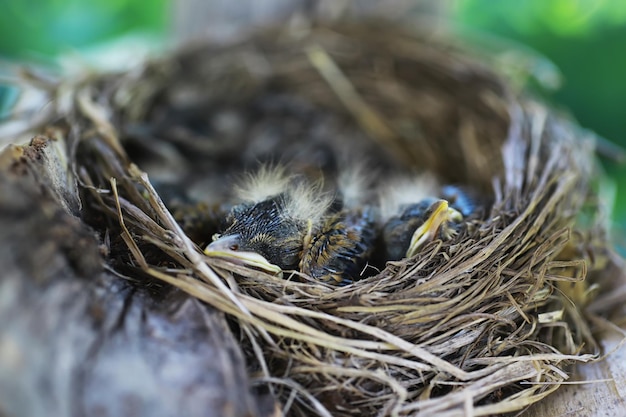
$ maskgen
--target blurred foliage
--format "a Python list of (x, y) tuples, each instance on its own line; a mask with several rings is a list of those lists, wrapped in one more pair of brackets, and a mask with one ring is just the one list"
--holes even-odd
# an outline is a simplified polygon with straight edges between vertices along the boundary
[[(452, 3), (453, 22), (463, 29), (470, 29), (517, 41), (537, 51), (547, 57), (559, 68), (564, 81), (561, 87), (553, 91), (540, 91), (547, 100), (560, 107), (569, 111), (580, 124), (626, 149), (626, 53), (626, 0), (527, 0), (523, 1), (461, 0)], [(613, 215), (618, 242), (625, 243), (626, 215), (626, 166), (604, 158), (602, 162), (606, 170), (616, 182), (617, 190)]]
[(626, 2), (618, 0), (527, 0), (520, 2), (511, 1), (471, 0), (463, 0), (454, 3), (455, 14), (460, 22), (476, 27), (499, 32), (506, 28), (518, 37), (522, 36), (535, 37), (538, 32), (548, 36), (582, 38), (592, 36), (607, 29), (623, 26), (626, 21)]
[(549, 98), (569, 109), (583, 125), (616, 142), (625, 144), (626, 112), (626, 83), (624, 77), (626, 66), (626, 0), (527, 0), (523, 2), (480, 0), (465, 0), (454, 3), (454, 21), (463, 26), (484, 31), (518, 41), (542, 53), (555, 63), (562, 73), (565, 83), (560, 89), (548, 94)]
[(146, 2), (135, 0), (1, 0), (0, 15), (0, 55), (16, 58), (31, 58), (43, 59), (71, 49), (80, 48), (104, 41), (137, 29), (147, 31), (162, 33), (167, 25), (166, 11), (169, 3), (167, 0), (153, 0)]
[[(450, 4), (452, 21), (461, 27), (517, 41), (534, 49), (554, 62), (563, 75), (564, 83), (559, 90), (544, 92), (546, 99), (570, 111), (582, 125), (619, 144), (626, 147), (626, 83), (623, 79), (626, 73), (626, 0), (527, 0), (523, 1), (503, 0), (452, 0)], [(0, 16), (0, 56), (18, 59), (42, 59), (111, 39), (136, 30), (165, 34), (169, 23), (170, 0), (154, 0), (147, 2), (136, 0), (0, 0), (2, 4)], [(626, 168), (605, 160), (606, 169), (618, 182), (618, 198), (614, 217), (621, 225), (626, 225)], [(3, 93), (0, 88), (0, 100)]]

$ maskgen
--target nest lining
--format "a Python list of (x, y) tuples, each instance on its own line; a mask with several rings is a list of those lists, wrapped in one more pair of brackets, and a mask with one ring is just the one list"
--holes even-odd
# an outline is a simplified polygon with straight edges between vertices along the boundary
[[(270, 388), (290, 415), (487, 415), (519, 410), (547, 396), (569, 377), (565, 370), (570, 363), (592, 360), (595, 344), (580, 310), (588, 299), (571, 299), (563, 287), (583, 286), (590, 262), (582, 253), (602, 251), (603, 241), (588, 242), (596, 225), (583, 229), (576, 217), (595, 200), (590, 181), (593, 165), (593, 144), (571, 125), (535, 102), (519, 97), (495, 74), (448, 45), (423, 40), (395, 28), (348, 25), (337, 27), (315, 27), (306, 33), (266, 30), (239, 44), (226, 47), (199, 45), (147, 64), (136, 72), (92, 76), (50, 89), (51, 96), (67, 95), (51, 124), (67, 138), (75, 174), (82, 187), (83, 218), (106, 237), (111, 268), (141, 283), (149, 277), (171, 284), (226, 313), (242, 335), (242, 347), (249, 360), (253, 383)], [(267, 127), (290, 119), (291, 115), (257, 120), (248, 116), (263, 107), (263, 97), (281, 97), (300, 106), (303, 137), (294, 145), (292, 136), (279, 132), (275, 145), (289, 155), (290, 147), (325, 139), (336, 150), (355, 148), (387, 172), (411, 172), (416, 167), (493, 194), (489, 215), (449, 242), (434, 241), (413, 258), (390, 263), (378, 274), (341, 288), (285, 273), (283, 279), (223, 260), (205, 257), (172, 216), (146, 175), (133, 163), (151, 163), (132, 148), (149, 151), (174, 166), (168, 168), (190, 189), (199, 189), (209, 181), (243, 171), (258, 154), (247, 156), (240, 149), (252, 149)], [(189, 116), (234, 110), (249, 132), (231, 139), (236, 147), (217, 147), (209, 138), (220, 133), (216, 127), (200, 139), (168, 127), (189, 124)], [(322, 139), (302, 119), (312, 118), (331, 126)], [(226, 154), (232, 158), (227, 165), (216, 162)]]

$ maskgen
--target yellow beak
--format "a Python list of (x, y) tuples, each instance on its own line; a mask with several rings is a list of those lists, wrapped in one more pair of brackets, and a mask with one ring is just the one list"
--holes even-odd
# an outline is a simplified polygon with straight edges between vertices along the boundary
[(448, 221), (453, 221), (457, 222), (462, 220), (462, 214), (450, 206), (446, 200), (437, 200), (431, 207), (432, 213), (417, 230), (413, 233), (409, 247), (406, 253), (406, 257), (411, 257), (415, 255), (423, 245), (435, 239), (438, 231), (443, 224)]
[(204, 251), (205, 255), (212, 257), (221, 258), (236, 264), (248, 266), (267, 272), (274, 275), (278, 275), (282, 274), (282, 269), (278, 266), (269, 262), (266, 258), (256, 252), (246, 251), (240, 251), (236, 249), (239, 236), (235, 235), (231, 235), (218, 238), (207, 246)]

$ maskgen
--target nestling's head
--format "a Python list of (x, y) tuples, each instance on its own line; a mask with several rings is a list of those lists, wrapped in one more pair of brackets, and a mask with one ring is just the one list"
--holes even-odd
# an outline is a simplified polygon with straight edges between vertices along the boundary
[(333, 197), (322, 191), (320, 183), (310, 184), (299, 178), (288, 176), (284, 168), (280, 167), (269, 168), (265, 167), (255, 174), (250, 176), (239, 188), (238, 193), (245, 202), (233, 207), (226, 219), (226, 226), (222, 233), (214, 236), (214, 241), (206, 247), (205, 254), (229, 254), (236, 259), (246, 260), (250, 253), (260, 254), (266, 261), (283, 269), (297, 269), (303, 246), (305, 237), (327, 212)]
[(284, 269), (294, 269), (298, 264), (305, 234), (307, 233), (307, 222), (289, 215), (287, 208), (289, 196), (281, 194), (256, 203), (244, 203), (233, 208), (226, 219), (227, 228), (220, 234), (215, 236), (213, 242), (207, 247), (207, 251), (255, 252), (263, 256), (267, 261)]

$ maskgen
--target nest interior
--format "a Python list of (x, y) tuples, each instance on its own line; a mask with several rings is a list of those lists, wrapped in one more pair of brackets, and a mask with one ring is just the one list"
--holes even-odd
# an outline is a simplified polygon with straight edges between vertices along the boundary
[[(603, 274), (608, 247), (593, 181), (594, 145), (574, 124), (510, 87), (506, 80), (452, 44), (385, 24), (349, 24), (264, 30), (239, 43), (228, 45), (195, 44), (126, 73), (98, 74), (38, 86), (52, 98), (44, 129), (67, 145), (73, 181), (79, 185), (81, 210), (73, 210), (101, 236), (110, 267), (142, 286), (157, 279), (182, 290), (227, 315), (240, 340), (253, 384), (272, 392), (288, 415), (303, 415), (486, 415), (520, 410), (550, 394), (568, 377), (568, 365), (593, 359), (598, 350), (583, 311), (594, 293), (587, 276)], [(282, 278), (203, 255), (200, 247), (210, 239), (211, 208), (226, 199), (237, 176), (263, 162), (289, 159), (305, 169), (332, 167), (335, 154), (359, 158), (376, 167), (383, 176), (430, 171), (447, 181), (468, 185), (491, 198), (487, 216), (448, 242), (434, 241), (412, 258), (388, 263), (375, 275), (341, 287), (304, 279)], [(171, 212), (175, 201), (198, 201), (198, 219)]]

